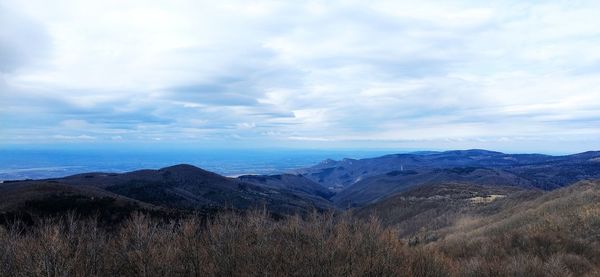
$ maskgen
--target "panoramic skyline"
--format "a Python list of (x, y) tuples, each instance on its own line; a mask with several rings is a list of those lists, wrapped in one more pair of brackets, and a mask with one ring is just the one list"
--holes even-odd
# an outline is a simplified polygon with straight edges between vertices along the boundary
[(254, 148), (269, 147), (431, 149), (483, 148), (507, 151), (549, 152), (562, 153), (600, 149), (600, 33), (597, 1), (549, 1), (534, 4), (521, 1), (421, 1), (412, 3), (401, 1), (224, 1), (214, 2), (192, 1), (0, 1), (0, 146), (23, 145), (133, 145), (143, 143), (159, 145)]

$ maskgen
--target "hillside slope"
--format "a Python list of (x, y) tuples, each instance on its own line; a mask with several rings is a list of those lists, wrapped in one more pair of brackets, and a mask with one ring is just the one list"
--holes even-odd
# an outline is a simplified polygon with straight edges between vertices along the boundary
[[(288, 178), (278, 183), (274, 181), (264, 185), (233, 178), (229, 178), (189, 165), (182, 164), (155, 170), (140, 170), (121, 174), (113, 173), (88, 173), (53, 179), (22, 182), (10, 182), (11, 186), (23, 184), (52, 187), (53, 186), (71, 190), (87, 190), (133, 200), (150, 205), (174, 209), (191, 209), (198, 210), (232, 208), (237, 209), (260, 208), (265, 206), (270, 212), (284, 214), (305, 213), (314, 209), (325, 210), (333, 208), (330, 202), (317, 194), (313, 196), (312, 191), (300, 191), (296, 189), (299, 184), (310, 185), (311, 181), (302, 182), (303, 177)], [(295, 182), (288, 187), (285, 182), (289, 179)], [(8, 185), (1, 184), (0, 191)], [(21, 198), (27, 199), (27, 194)], [(315, 193), (322, 192), (316, 189)]]
[(289, 174), (280, 174), (278, 175), (244, 175), (237, 178), (241, 181), (255, 184), (267, 187), (290, 190), (298, 192), (302, 192), (308, 195), (317, 196), (327, 199), (334, 195), (334, 193), (305, 177), (301, 175)]
[(600, 252), (600, 181), (582, 181), (576, 184), (547, 193), (535, 199), (507, 207), (495, 215), (484, 217), (467, 217), (446, 230), (446, 237), (428, 246), (438, 248), (445, 255), (453, 258), (463, 266), (461, 275), (498, 276), (500, 272), (512, 271), (511, 276), (599, 276)]
[(531, 183), (527, 180), (520, 177), (510, 172), (503, 170), (479, 167), (456, 167), (454, 168), (443, 168), (414, 170), (392, 171), (385, 174), (369, 177), (352, 185), (335, 195), (332, 199), (336, 205), (343, 208), (350, 207), (363, 206), (370, 203), (373, 203), (400, 192), (423, 185), (450, 183), (473, 184), (477, 185), (498, 186), (508, 186), (531, 187)]
[(535, 230), (550, 230), (587, 240), (600, 240), (600, 181), (593, 181), (585, 180), (563, 188), (546, 193), (532, 200), (509, 206), (496, 215), (477, 221), (460, 224), (454, 227), (452, 233), (471, 237), (496, 235), (511, 231), (517, 232)]
[(118, 222), (127, 218), (134, 212), (142, 212), (154, 215), (167, 217), (177, 212), (172, 210), (126, 197), (91, 186), (75, 186), (55, 181), (25, 181), (23, 182), (12, 182), (0, 184), (0, 223), (16, 219), (24, 220), (29, 223), (36, 219), (42, 219), (49, 216), (62, 216), (69, 212), (74, 212), (81, 216), (97, 217), (102, 223), (107, 224)]
[(600, 178), (600, 152), (594, 151), (571, 155), (561, 156), (553, 156), (537, 154), (508, 154), (484, 150), (475, 149), (440, 152), (419, 152), (403, 154), (388, 155), (380, 157), (356, 160), (352, 159), (345, 159), (340, 161), (328, 160), (312, 167), (298, 170), (297, 172), (318, 183), (325, 187), (340, 191), (370, 177), (379, 176), (396, 171), (418, 171), (438, 169), (478, 167), (505, 171), (518, 176), (517, 183), (510, 185), (529, 185), (546, 190), (550, 190), (571, 184), (580, 180)]
[(441, 236), (438, 231), (453, 225), (461, 218), (476, 216), (487, 217), (502, 212), (507, 208), (532, 199), (541, 196), (543, 191), (503, 186), (486, 186), (470, 184), (452, 183), (443, 183), (439, 184), (421, 185), (389, 197), (385, 199), (352, 211), (354, 215), (365, 219), (371, 216), (375, 216), (381, 220), (384, 225), (398, 227), (402, 236), (407, 237), (418, 235), (427, 235), (432, 239)]

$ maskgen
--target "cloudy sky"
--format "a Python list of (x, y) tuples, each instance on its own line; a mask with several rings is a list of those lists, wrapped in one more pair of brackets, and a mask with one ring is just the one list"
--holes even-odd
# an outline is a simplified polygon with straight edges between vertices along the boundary
[(510, 151), (570, 152), (600, 148), (600, 1), (202, 1), (61, 1), (0, 0), (0, 145), (38, 144), (77, 145), (128, 145), (145, 143), (215, 147), (398, 148), (423, 149), (483, 148)]

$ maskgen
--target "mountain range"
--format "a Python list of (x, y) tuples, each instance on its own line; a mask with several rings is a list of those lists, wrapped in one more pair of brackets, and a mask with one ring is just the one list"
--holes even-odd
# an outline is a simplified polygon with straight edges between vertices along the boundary
[(49, 214), (58, 214), (71, 210), (86, 214), (101, 213), (106, 221), (117, 221), (135, 211), (152, 212), (166, 217), (176, 214), (191, 212), (209, 214), (228, 209), (241, 210), (263, 207), (277, 215), (300, 213), (307, 213), (313, 210), (321, 211), (333, 209), (332, 203), (326, 198), (332, 195), (328, 190), (300, 175), (287, 174), (267, 176), (242, 176), (238, 178), (225, 177), (190, 165), (181, 164), (156, 170), (140, 170), (121, 174), (113, 173), (87, 173), (58, 178), (38, 180), (6, 181), (0, 185), (0, 215), (4, 214), (4, 218), (12, 216), (37, 216)]
[(419, 185), (455, 182), (470, 184), (514, 186), (533, 189), (551, 190), (569, 185), (580, 180), (600, 178), (600, 152), (595, 151), (563, 156), (555, 156), (536, 154), (508, 154), (491, 151), (474, 149), (469, 150), (438, 152), (423, 152), (389, 155), (375, 158), (355, 160), (347, 159), (339, 161), (327, 160), (315, 166), (296, 171), (308, 178), (337, 192), (332, 200), (337, 206), (344, 207), (362, 206)]
[(536, 154), (511, 154), (482, 150), (463, 150), (440, 152), (420, 152), (390, 155), (366, 159), (326, 160), (314, 166), (276, 175), (245, 175), (234, 178), (222, 176), (190, 165), (182, 164), (155, 170), (141, 170), (124, 173), (111, 173), (93, 172), (52, 179), (6, 181), (0, 185), (0, 217), (4, 220), (16, 217), (32, 218), (74, 210), (84, 214), (99, 216), (108, 222), (116, 222), (135, 211), (142, 211), (165, 217), (188, 213), (213, 214), (221, 210), (242, 211), (253, 208), (265, 208), (275, 216), (284, 216), (294, 214), (307, 214), (313, 211), (350, 211), (361, 218), (375, 213), (384, 223), (403, 226), (404, 234), (413, 236), (422, 229), (439, 230), (450, 226), (466, 215), (476, 216), (497, 214), (512, 206), (535, 199), (552, 191), (584, 180), (600, 179), (600, 152), (589, 152), (564, 156), (555, 156)]

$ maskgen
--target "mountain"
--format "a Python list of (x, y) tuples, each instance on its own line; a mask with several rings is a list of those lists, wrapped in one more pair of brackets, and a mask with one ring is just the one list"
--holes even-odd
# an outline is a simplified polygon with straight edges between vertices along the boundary
[(388, 155), (380, 157), (356, 160), (357, 159), (345, 159), (340, 161), (326, 160), (315, 166), (303, 169), (297, 171), (308, 178), (326, 187), (341, 188), (347, 187), (368, 177), (385, 174), (392, 171), (428, 169), (441, 168), (464, 167), (489, 167), (512, 166), (522, 163), (529, 163), (548, 161), (554, 158), (550, 156), (540, 155), (509, 155), (498, 152), (483, 150), (461, 150), (456, 151), (436, 152), (420, 152), (401, 154)]
[(286, 189), (309, 196), (317, 196), (326, 199), (328, 199), (336, 194), (318, 184), (303, 176), (298, 174), (279, 174), (277, 175), (245, 175), (237, 177), (241, 181), (272, 188), (279, 189)]
[(17, 219), (30, 223), (38, 219), (42, 219), (48, 216), (61, 216), (71, 211), (85, 217), (95, 217), (107, 227), (130, 217), (133, 212), (141, 212), (165, 218), (174, 217), (176, 212), (170, 209), (143, 202), (110, 192), (96, 187), (84, 185), (76, 186), (52, 180), (32, 181), (8, 182), (0, 184), (0, 224)]
[(227, 201), (235, 202), (235, 206), (246, 207), (252, 204), (241, 195), (245, 192), (251, 193), (253, 187), (245, 187), (234, 180), (190, 165), (176, 165), (156, 170), (142, 170), (119, 174), (90, 173), (71, 176), (54, 180), (73, 185), (83, 185), (94, 186), (121, 195), (149, 203), (180, 208), (225, 206)]
[(314, 209), (321, 210), (334, 209), (329, 201), (322, 196), (329, 197), (330, 193), (318, 185), (301, 176), (264, 176), (266, 182), (262, 183), (260, 176), (239, 178), (229, 178), (189, 165), (182, 164), (155, 170), (140, 170), (121, 174), (113, 173), (88, 173), (53, 179), (9, 182), (0, 185), (0, 194), (12, 192), (16, 202), (15, 206), (22, 206), (32, 201), (30, 190), (35, 192), (35, 199), (49, 201), (57, 195), (67, 195), (78, 198), (110, 199), (116, 203), (122, 201), (142, 207), (159, 207), (166, 210), (191, 210), (206, 211), (231, 208), (243, 210), (253, 207), (264, 207), (273, 213), (282, 214), (305, 213)]
[(579, 240), (600, 242), (600, 194), (600, 180), (592, 181), (586, 180), (555, 190), (543, 194), (538, 197), (512, 205), (508, 205), (498, 213), (491, 216), (482, 217), (477, 220), (472, 220), (467, 224), (460, 224), (449, 230), (452, 235), (472, 238), (484, 236), (494, 236), (505, 233), (514, 232), (537, 232), (560, 233), (568, 238), (575, 238)]
[[(398, 228), (400, 235), (414, 249), (436, 249), (428, 255), (440, 254), (445, 259), (453, 260), (453, 268), (459, 269), (452, 276), (599, 276), (600, 238), (600, 181), (582, 181), (552, 191), (532, 190), (514, 187), (483, 186), (459, 184), (444, 184), (420, 186), (358, 209), (354, 213), (354, 217), (367, 218), (373, 215), (378, 216), (385, 225)], [(437, 263), (433, 260), (428, 267), (434, 267)]]
[[(229, 178), (189, 165), (178, 165), (155, 170), (141, 170), (125, 173), (88, 173), (53, 179), (0, 182), (0, 261), (4, 256), (8, 275), (35, 275), (45, 268), (69, 270), (75, 265), (93, 265), (100, 261), (107, 262), (99, 267), (82, 270), (80, 276), (106, 269), (107, 274), (136, 275), (141, 267), (162, 276), (187, 274), (212, 276), (272, 272), (275, 276), (305, 272), (326, 276), (358, 274), (380, 276), (600, 276), (600, 181), (584, 180), (598, 178), (599, 152), (587, 152), (569, 156), (517, 155), (481, 150), (460, 151), (411, 153), (361, 160), (326, 161), (299, 174), (251, 175)], [(345, 174), (356, 180), (331, 189), (322, 182), (341, 182)], [(265, 207), (270, 213), (259, 211), (241, 212), (254, 207)], [(69, 210), (86, 217), (80, 220), (68, 215)], [(300, 216), (314, 210), (335, 212)], [(21, 218), (26, 224), (10, 223)], [(347, 265), (359, 265), (361, 272)], [(386, 266), (396, 271), (381, 271)], [(333, 209), (334, 204), (346, 211)]]
[(424, 231), (431, 237), (440, 237), (439, 231), (444, 228), (450, 227), (462, 218), (490, 216), (501, 212), (508, 208), (543, 195), (543, 191), (535, 189), (526, 189), (517, 187), (501, 186), (488, 186), (458, 183), (437, 183), (417, 186), (379, 201), (354, 210), (353, 214), (361, 218), (367, 218), (374, 215), (381, 220), (384, 225), (398, 227), (402, 236), (407, 237), (414, 236)]
[(517, 185), (521, 187), (531, 187), (531, 183), (528, 180), (521, 178), (513, 173), (504, 170), (479, 167), (457, 167), (453, 168), (443, 168), (395, 171), (391, 171), (385, 174), (368, 177), (348, 187), (332, 197), (332, 201), (340, 207), (349, 207), (362, 206), (369, 203), (376, 202), (389, 196), (409, 189), (423, 185), (440, 184), (452, 182), (466, 184), (479, 184), (491, 186), (504, 186)]
[(299, 170), (296, 172), (337, 193), (331, 200), (341, 207), (361, 206), (418, 185), (448, 182), (489, 185), (515, 186), (548, 190), (559, 188), (582, 180), (600, 178), (600, 152), (595, 151), (563, 156), (554, 156), (538, 154), (508, 154), (492, 151), (474, 149), (440, 152), (421, 152), (389, 155), (366, 159), (345, 159), (340, 161), (326, 160), (315, 166)]
[[(468, 268), (462, 276), (599, 276), (600, 238), (600, 181), (582, 181), (572, 185), (545, 193), (537, 198), (507, 206), (499, 212), (488, 216), (472, 216), (460, 218), (455, 224), (445, 230), (444, 235), (428, 245), (437, 249), (446, 256), (457, 258), (457, 263)], [(498, 274), (503, 268), (510, 268), (519, 274)], [(427, 243), (420, 237), (413, 241)]]
[[(327, 160), (310, 168), (300, 169), (292, 174), (266, 175), (247, 175), (236, 178), (230, 178), (189, 165), (181, 164), (154, 170), (140, 170), (123, 173), (111, 173), (93, 172), (52, 179), (9, 182), (0, 185), (0, 193), (6, 193), (19, 201), (13, 205), (6, 204), (4, 210), (18, 210), (34, 201), (58, 201), (57, 198), (76, 198), (88, 205), (100, 205), (131, 208), (170, 212), (191, 210), (210, 213), (224, 209), (244, 210), (255, 207), (263, 207), (276, 214), (306, 213), (315, 209), (321, 211), (334, 209), (358, 208), (387, 203), (387, 199), (394, 199), (421, 187), (450, 184), (473, 185), (502, 188), (513, 187), (528, 190), (551, 190), (586, 179), (600, 179), (600, 152), (592, 151), (568, 156), (554, 156), (535, 154), (508, 154), (491, 151), (474, 149), (440, 152), (422, 152), (388, 155), (376, 158), (362, 159)], [(12, 199), (7, 199), (5, 203), (11, 203)]]
[[(567, 252), (574, 251), (579, 255), (591, 253), (582, 253), (583, 248), (599, 249), (600, 243), (600, 232), (598, 228), (600, 219), (600, 181), (581, 181), (574, 184), (552, 191), (514, 187), (492, 186), (452, 183), (419, 186), (394, 195), (383, 200), (352, 210), (354, 216), (365, 219), (375, 215), (384, 225), (397, 227), (401, 236), (410, 239), (412, 243), (428, 243), (435, 242), (453, 248), (452, 251), (461, 250), (460, 257), (477, 256), (482, 244), (490, 244), (507, 243), (502, 247), (507, 250), (520, 247), (530, 250)], [(538, 247), (542, 249), (527, 249)], [(594, 253), (593, 258), (599, 257)]]

